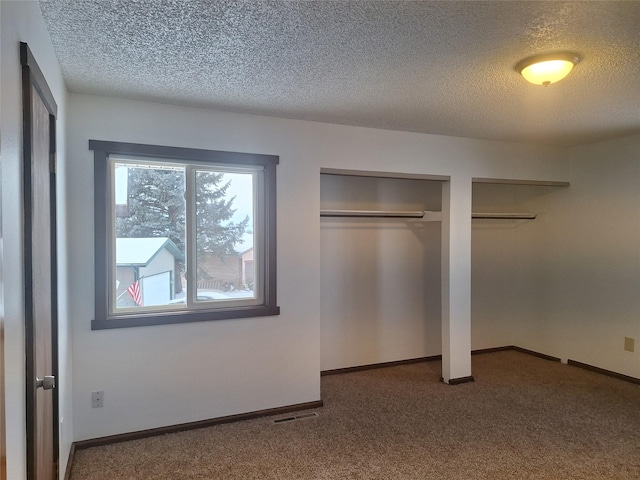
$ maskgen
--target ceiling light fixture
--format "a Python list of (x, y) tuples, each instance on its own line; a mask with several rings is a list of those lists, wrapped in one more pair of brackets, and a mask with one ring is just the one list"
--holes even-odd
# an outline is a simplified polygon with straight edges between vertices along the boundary
[(567, 76), (574, 66), (581, 60), (577, 54), (568, 52), (555, 53), (532, 56), (521, 61), (514, 67), (526, 80), (533, 84), (546, 86), (562, 79)]

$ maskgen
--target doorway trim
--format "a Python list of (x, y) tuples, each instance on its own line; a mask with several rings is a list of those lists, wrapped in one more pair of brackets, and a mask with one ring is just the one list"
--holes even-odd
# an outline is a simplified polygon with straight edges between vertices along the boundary
[[(33, 247), (31, 169), (33, 120), (32, 115), (32, 88), (37, 91), (49, 114), (50, 189), (51, 245), (51, 321), (52, 374), (59, 382), (58, 361), (57, 274), (56, 209), (56, 181), (55, 166), (57, 105), (44, 77), (27, 44), (22, 42), (19, 46), (22, 71), (23, 139), (23, 167), (24, 273), (25, 339), (26, 371), (25, 383), (26, 395), (26, 463), (28, 480), (36, 480), (36, 426), (35, 349), (33, 282), (32, 268), (33, 264), (32, 245)], [(52, 391), (53, 403), (53, 459), (57, 479), (59, 464), (59, 406), (58, 389), (54, 387)]]

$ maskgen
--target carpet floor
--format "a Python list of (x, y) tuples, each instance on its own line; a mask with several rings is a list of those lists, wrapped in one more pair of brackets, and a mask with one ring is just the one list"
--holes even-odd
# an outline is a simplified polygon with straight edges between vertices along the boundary
[[(427, 479), (555, 479), (640, 479), (640, 386), (515, 351), (506, 351), (472, 356), (475, 383), (452, 386), (439, 382), (441, 362), (429, 362), (322, 377), (323, 408), (273, 417), (268, 417), (76, 451), (71, 480), (160, 480), (203, 479), (214, 480)], [(319, 416), (291, 422), (273, 423), (277, 419), (314, 412)]]

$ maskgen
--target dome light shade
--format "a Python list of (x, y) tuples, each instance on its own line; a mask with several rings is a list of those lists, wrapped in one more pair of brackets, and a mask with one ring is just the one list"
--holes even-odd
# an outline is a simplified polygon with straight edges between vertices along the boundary
[(580, 61), (580, 57), (576, 53), (563, 52), (559, 53), (541, 55), (530, 57), (519, 62), (515, 68), (526, 80), (533, 84), (546, 86), (562, 79), (567, 76), (574, 66)]

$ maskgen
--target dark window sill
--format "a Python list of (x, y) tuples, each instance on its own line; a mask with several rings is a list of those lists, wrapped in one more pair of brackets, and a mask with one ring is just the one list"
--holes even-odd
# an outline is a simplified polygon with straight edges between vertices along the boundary
[(127, 328), (158, 325), (175, 324), (243, 318), (247, 318), (263, 316), (272, 316), (280, 314), (280, 307), (276, 306), (252, 306), (250, 307), (238, 307), (230, 309), (226, 309), (172, 313), (163, 314), (157, 313), (142, 315), (111, 316), (105, 319), (96, 319), (91, 321), (91, 330), (96, 330), (120, 328)]

